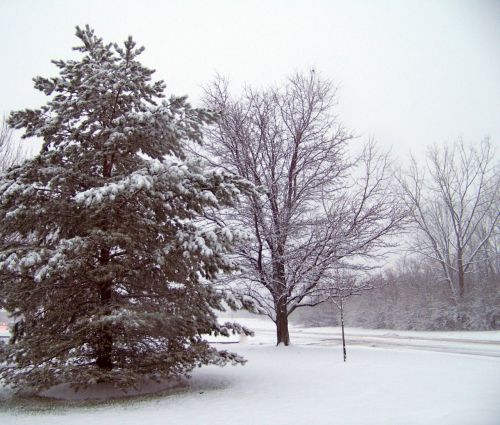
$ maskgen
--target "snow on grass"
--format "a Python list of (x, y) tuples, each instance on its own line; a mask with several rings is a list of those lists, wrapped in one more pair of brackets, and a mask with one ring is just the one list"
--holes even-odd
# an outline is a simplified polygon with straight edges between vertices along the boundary
[[(0, 424), (69, 424), (73, 425), (106, 424), (134, 425), (139, 424), (201, 425), (218, 424), (238, 425), (351, 424), (369, 424), (398, 425), (421, 424), (458, 425), (463, 424), (486, 425), (500, 424), (500, 358), (410, 350), (403, 348), (374, 348), (359, 346), (348, 347), (348, 362), (343, 364), (339, 345), (318, 346), (324, 337), (302, 328), (293, 328), (292, 335), (298, 342), (292, 347), (274, 347), (272, 324), (250, 319), (258, 333), (245, 344), (220, 345), (246, 356), (248, 365), (222, 368), (211, 366), (196, 370), (188, 388), (163, 393), (153, 397), (82, 406), (67, 402), (52, 404), (49, 410), (40, 412), (45, 402), (39, 401), (27, 411), (18, 408), (0, 409)], [(243, 324), (252, 326), (248, 320), (241, 320)]]

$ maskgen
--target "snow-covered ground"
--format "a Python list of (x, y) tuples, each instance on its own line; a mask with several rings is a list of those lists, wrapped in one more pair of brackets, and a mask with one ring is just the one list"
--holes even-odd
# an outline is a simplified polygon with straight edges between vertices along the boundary
[(147, 424), (195, 425), (226, 424), (230, 425), (357, 424), (407, 425), (411, 424), (468, 425), (500, 424), (500, 332), (409, 332), (348, 329), (348, 362), (343, 364), (338, 328), (311, 328), (291, 327), (292, 347), (275, 347), (273, 323), (246, 318), (238, 321), (256, 330), (256, 336), (238, 344), (236, 338), (230, 339), (235, 344), (220, 344), (220, 348), (226, 348), (242, 354), (248, 359), (248, 365), (235, 367), (206, 367), (195, 371), (188, 387), (167, 391), (154, 396), (104, 403), (77, 404), (73, 402), (13, 399), (5, 389), (0, 399), (0, 424), (69, 424), (73, 425), (104, 424), (136, 425)]
[[(356, 328), (347, 328), (346, 333), (347, 344), (351, 346), (361, 346), (379, 348), (402, 348), (463, 354), (483, 355), (487, 356), (500, 357), (500, 331), (485, 331), (481, 332), (459, 331), (437, 332), (378, 330), (371, 330)], [(334, 346), (341, 344), (341, 327), (319, 327), (311, 328), (291, 325), (290, 329), (291, 339), (294, 345)], [(275, 328), (272, 322), (256, 318), (235, 319), (248, 327), (257, 331), (259, 342), (265, 341), (271, 343), (275, 341)]]

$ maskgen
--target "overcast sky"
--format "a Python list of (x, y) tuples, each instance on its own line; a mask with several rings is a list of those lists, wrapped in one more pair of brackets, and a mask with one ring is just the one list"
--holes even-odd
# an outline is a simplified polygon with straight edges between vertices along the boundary
[(373, 136), (384, 146), (391, 147), (395, 155), (402, 157), (410, 150), (417, 151), (430, 144), (452, 141), (461, 136), (467, 141), (476, 142), (488, 134), (497, 147), (500, 143), (500, 0), (366, 1), (219, 0), (179, 1), (32, 0), (0, 0), (0, 46), (2, 62), (0, 69), (0, 113), (41, 105), (45, 98), (33, 89), (31, 78), (36, 75), (53, 76), (57, 71), (49, 60), (72, 57), (71, 47), (76, 46), (74, 26), (89, 24), (107, 41), (122, 41), (130, 34), (146, 48), (142, 63), (157, 70), (156, 78), (166, 80), (168, 93), (189, 95), (193, 105), (198, 105), (202, 85), (208, 82), (216, 72), (228, 76), (237, 90), (245, 83), (263, 86), (281, 81), (295, 71), (306, 71), (312, 67), (324, 77), (332, 80), (340, 87), (338, 113), (344, 124), (363, 137)]

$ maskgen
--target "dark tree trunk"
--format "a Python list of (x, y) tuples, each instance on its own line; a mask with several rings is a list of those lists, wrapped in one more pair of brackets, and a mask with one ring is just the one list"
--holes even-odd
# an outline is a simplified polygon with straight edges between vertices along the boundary
[(460, 299), (463, 299), (465, 294), (465, 275), (463, 261), (463, 251), (460, 247), (457, 253), (457, 271), (458, 277), (459, 291), (459, 295)]
[[(102, 325), (98, 333), (97, 341), (95, 349), (97, 357), (95, 363), (98, 368), (105, 370), (113, 370), (113, 360), (112, 356), (113, 348), (113, 335), (112, 330), (109, 325)], [(102, 310), (102, 314), (106, 316), (112, 313), (112, 281), (108, 280), (100, 283), (99, 288), (100, 303)], [(113, 162), (113, 154), (110, 158), (105, 157), (103, 161), (103, 169), (102, 173), (104, 178), (109, 178), (112, 176)], [(109, 264), (110, 258), (110, 252), (109, 248), (101, 248), (99, 257), (99, 261), (103, 269)]]
[(290, 345), (290, 341), (288, 325), (288, 315), (287, 311), (286, 300), (281, 300), (276, 303), (276, 319), (277, 341), (277, 345), (282, 344), (286, 346)]
[[(287, 347), (290, 343), (288, 324), (288, 313), (287, 304), (288, 300), (287, 293), (287, 289), (285, 273), (285, 265), (283, 260), (285, 249), (285, 241), (279, 237), (273, 256), (273, 276), (276, 287), (276, 291), (273, 295), (276, 315), (277, 345), (283, 344)], [(277, 221), (276, 225), (278, 229), (279, 222)]]
[[(100, 369), (111, 370), (113, 369), (112, 355), (113, 347), (113, 338), (112, 331), (108, 325), (103, 325), (100, 330), (97, 343), (96, 351), (97, 355), (96, 364)], [(111, 285), (109, 281), (102, 284), (100, 291), (100, 296), (101, 306), (105, 307), (104, 312), (106, 314), (111, 314)]]
[[(112, 355), (113, 349), (113, 338), (112, 329), (110, 329), (109, 325), (103, 325), (100, 329), (95, 348), (97, 358), (95, 363), (98, 368), (106, 370), (113, 370), (113, 365)], [(112, 281), (105, 281), (100, 284), (99, 289), (100, 303), (102, 308), (102, 312), (106, 315), (111, 314), (112, 310)], [(100, 255), (100, 263), (105, 266), (109, 261), (109, 249), (102, 249)]]

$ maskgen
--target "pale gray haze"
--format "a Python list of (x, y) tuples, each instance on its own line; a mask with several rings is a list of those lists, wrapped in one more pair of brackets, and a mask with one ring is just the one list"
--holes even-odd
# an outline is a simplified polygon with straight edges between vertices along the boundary
[(220, 0), (204, 1), (115, 1), (1, 0), (0, 5), (0, 46), (2, 62), (0, 69), (0, 114), (22, 108), (40, 106), (44, 97), (33, 89), (31, 78), (36, 75), (55, 76), (57, 72), (50, 59), (68, 59), (76, 42), (74, 26), (88, 24), (107, 41), (122, 41), (130, 34), (147, 49), (141, 61), (157, 70), (155, 77), (166, 81), (168, 93), (187, 94), (194, 105), (200, 105), (201, 85), (210, 81), (217, 72), (230, 78), (236, 90), (245, 83), (263, 86), (281, 81), (295, 71), (305, 71), (312, 68), (338, 85), (339, 116), (346, 126), (365, 139), (372, 136), (402, 159), (410, 150), (418, 152), (426, 145), (456, 140), (459, 136), (470, 142), (477, 142), (488, 134), (498, 147), (500, 135), (500, 1), (255, 1)]

